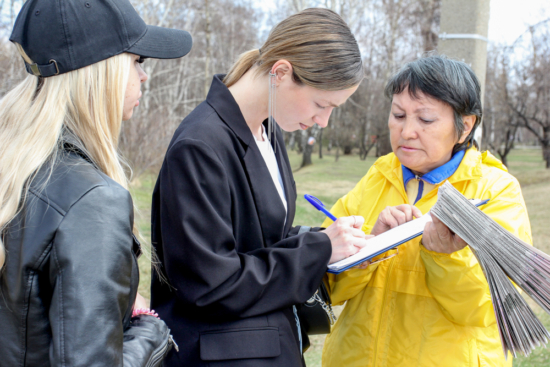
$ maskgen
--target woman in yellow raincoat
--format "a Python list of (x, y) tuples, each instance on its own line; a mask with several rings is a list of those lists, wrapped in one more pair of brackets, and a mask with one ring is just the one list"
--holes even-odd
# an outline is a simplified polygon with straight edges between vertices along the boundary
[[(330, 275), (325, 279), (331, 294), (333, 304), (346, 304), (341, 316), (326, 340), (323, 353), (323, 367), (423, 366), (512, 366), (512, 357), (505, 361), (487, 282), (476, 259), (467, 244), (435, 218), (433, 223), (427, 225), (423, 236), (410, 241), (374, 259), (389, 258), (372, 265), (366, 264), (337, 275)], [(388, 124), (393, 153), (379, 158), (355, 188), (337, 202), (331, 211), (337, 216), (359, 215), (366, 218), (362, 229), (368, 234), (377, 234), (429, 211), (437, 199), (438, 187), (447, 180), (467, 198), (491, 199), (481, 210), (509, 231), (528, 243), (532, 242), (529, 220), (519, 184), (502, 163), (488, 152), (479, 153), (473, 135), (482, 115), (479, 82), (466, 64), (437, 56), (429, 56), (407, 64), (387, 83), (386, 94), (392, 101)]]

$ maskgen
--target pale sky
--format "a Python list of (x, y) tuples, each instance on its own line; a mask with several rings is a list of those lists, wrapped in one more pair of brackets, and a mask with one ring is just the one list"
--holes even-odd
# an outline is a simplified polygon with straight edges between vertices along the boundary
[[(513, 43), (522, 33), (526, 31), (528, 26), (535, 24), (540, 21), (550, 18), (550, 0), (491, 0), (490, 5), (490, 13), (488, 37), (491, 41), (500, 42), (507, 44)], [(256, 0), (264, 10), (271, 10), (275, 8), (276, 0)]]
[(550, 18), (550, 0), (491, 0), (490, 7), (490, 14), (488, 38), (492, 41), (501, 42), (508, 44), (513, 43), (521, 34), (527, 30), (528, 26), (538, 23), (540, 21)]
[[(522, 33), (526, 31), (528, 26), (535, 24), (540, 21), (550, 18), (550, 0), (491, 0), (490, 7), (490, 15), (488, 37), (491, 41), (499, 42), (510, 44), (516, 40)], [(275, 9), (276, 0), (253, 0), (253, 3), (265, 10), (271, 10)]]

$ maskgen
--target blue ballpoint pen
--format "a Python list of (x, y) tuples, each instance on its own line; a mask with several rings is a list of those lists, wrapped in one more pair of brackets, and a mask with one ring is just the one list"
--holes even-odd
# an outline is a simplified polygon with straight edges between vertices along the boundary
[(311, 195), (306, 194), (304, 197), (307, 201), (311, 203), (315, 208), (322, 212), (328, 217), (332, 220), (336, 222), (337, 218), (327, 210), (325, 206), (320, 200), (315, 197)]

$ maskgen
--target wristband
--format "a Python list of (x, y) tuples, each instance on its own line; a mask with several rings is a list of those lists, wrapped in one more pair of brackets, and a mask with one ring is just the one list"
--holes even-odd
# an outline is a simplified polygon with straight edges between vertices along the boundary
[(150, 315), (159, 318), (158, 314), (155, 311), (148, 308), (137, 308), (139, 309), (134, 309), (132, 313), (132, 317), (135, 317), (139, 315)]

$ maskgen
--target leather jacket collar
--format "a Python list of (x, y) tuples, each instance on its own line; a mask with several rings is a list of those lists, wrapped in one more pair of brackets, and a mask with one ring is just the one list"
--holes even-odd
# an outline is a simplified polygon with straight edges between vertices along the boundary
[(91, 158), (87, 153), (83, 143), (78, 137), (75, 133), (68, 129), (64, 129), (62, 136), (62, 142), (63, 150), (69, 152), (73, 152), (83, 158), (97, 169), (100, 170), (98, 166)]

